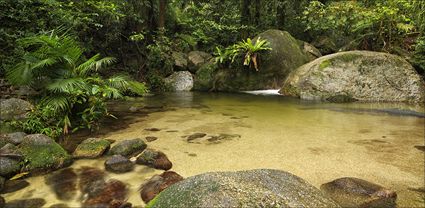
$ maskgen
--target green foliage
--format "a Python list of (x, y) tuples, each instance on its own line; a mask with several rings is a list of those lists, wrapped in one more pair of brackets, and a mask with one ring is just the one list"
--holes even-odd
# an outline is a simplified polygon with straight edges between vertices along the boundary
[(425, 76), (425, 36), (421, 36), (423, 37), (418, 38), (417, 41), (413, 57), (412, 58), (412, 62), (419, 73)]
[(26, 123), (22, 124), (23, 128), (30, 131), (41, 132), (54, 136), (59, 132), (56, 127), (62, 127), (62, 132), (66, 134), (73, 125), (77, 129), (82, 127), (92, 129), (96, 126), (98, 120), (106, 115), (110, 115), (106, 109), (105, 102), (108, 99), (117, 99), (123, 97), (123, 93), (131, 92), (142, 95), (146, 90), (143, 84), (130, 80), (128, 76), (118, 75), (105, 79), (99, 76), (98, 72), (107, 66), (113, 63), (115, 59), (110, 57), (102, 58), (97, 54), (88, 59), (83, 56), (83, 51), (77, 43), (74, 38), (68, 35), (58, 35), (53, 32), (49, 35), (41, 35), (25, 38), (19, 40), (20, 45), (27, 50), (21, 59), (23, 60), (7, 71), (7, 78), (12, 84), (19, 85), (27, 85), (32, 87), (40, 92), (42, 96), (37, 109)]
[(406, 0), (395, 0), (379, 1), (332, 1), (328, 4), (323, 4), (318, 1), (312, 1), (309, 6), (304, 12), (303, 21), (307, 26), (306, 30), (316, 36), (323, 34), (332, 37), (339, 47), (345, 47), (345, 49), (362, 49), (393, 52), (395, 49), (399, 48), (408, 50), (411, 45), (405, 44), (405, 40), (416, 28), (410, 12), (412, 7), (412, 1)]
[(153, 43), (148, 45), (147, 48), (147, 68), (156, 71), (158, 75), (165, 76), (167, 76), (171, 74), (173, 70), (173, 64), (171, 42), (166, 36), (160, 35), (155, 39), (154, 38)]
[(233, 63), (236, 57), (242, 54), (244, 58), (243, 61), (243, 66), (253, 66), (256, 71), (258, 71), (258, 62), (257, 58), (259, 52), (263, 51), (272, 50), (269, 46), (269, 42), (266, 40), (262, 40), (259, 38), (254, 42), (249, 38), (230, 46), (223, 50), (217, 47), (215, 52), (216, 58), (215, 57), (216, 62), (222, 64), (228, 62)]

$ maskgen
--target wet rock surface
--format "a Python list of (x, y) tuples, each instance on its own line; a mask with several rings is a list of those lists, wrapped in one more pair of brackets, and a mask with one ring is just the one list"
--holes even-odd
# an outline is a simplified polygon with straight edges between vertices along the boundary
[(121, 207), (121, 205), (128, 205), (125, 200), (128, 193), (128, 190), (126, 186), (123, 182), (116, 180), (109, 180), (109, 181), (103, 184), (103, 188), (97, 192), (90, 195), (89, 196), (87, 200), (86, 200), (82, 203), (84, 207)]
[(56, 195), (58, 199), (66, 201), (68, 201), (74, 198), (77, 194), (77, 175), (73, 169), (69, 168), (61, 170), (60, 170), (54, 173), (53, 173), (46, 178), (46, 184), (50, 186), (53, 191)]
[(371, 207), (396, 207), (396, 202), (397, 196), (396, 192), (385, 188), (381, 186), (361, 179), (355, 178), (347, 177), (345, 178), (340, 178), (325, 184), (321, 185), (320, 189), (328, 196), (333, 199), (343, 207), (364, 207), (362, 208)]
[(21, 180), (23, 179), (19, 180), (9, 180), (5, 181), (3, 189), (0, 193), (4, 194), (7, 193), (11, 193), (25, 188), (29, 186), (31, 184), (25, 180)]
[(112, 155), (121, 155), (125, 157), (130, 157), (135, 156), (142, 152), (147, 146), (143, 140), (138, 138), (136, 139), (126, 140), (119, 142), (118, 142), (110, 149), (109, 154)]
[(78, 145), (73, 154), (74, 159), (75, 158), (91, 158), (91, 159), (99, 157), (103, 155), (110, 147), (110, 142), (104, 139), (96, 138), (90, 138), (83, 141), (83, 142)]
[(146, 165), (153, 168), (157, 169), (168, 170), (172, 168), (172, 163), (164, 153), (160, 151), (152, 149), (145, 149), (147, 150), (143, 151), (141, 155), (136, 159), (136, 163), (142, 165)]
[(190, 134), (187, 138), (187, 141), (191, 141), (197, 139), (205, 137), (207, 134), (203, 133), (195, 133), (191, 135)]
[(146, 142), (151, 142), (157, 140), (158, 138), (153, 136), (149, 136), (144, 138), (148, 141)]
[(140, 194), (142, 199), (146, 204), (150, 201), (157, 195), (162, 191), (173, 184), (183, 180), (183, 177), (176, 173), (172, 171), (167, 171), (159, 175), (156, 175), (151, 178), (143, 184), (142, 183)]
[(29, 199), (13, 200), (11, 201), (6, 203), (4, 208), (42, 208), (46, 203), (46, 201), (44, 199), (40, 198), (31, 198), (33, 199)]
[(113, 156), (106, 160), (105, 163), (105, 169), (108, 171), (116, 173), (123, 173), (128, 172), (133, 170), (134, 166), (134, 164), (127, 158), (120, 155), (113, 155)]
[(169, 187), (163, 191), (153, 200), (147, 205), (151, 207), (168, 207), (172, 206), (179, 207), (339, 207), (339, 205), (331, 199), (327, 197), (319, 190), (298, 177), (287, 172), (276, 170), (260, 169), (258, 170), (232, 172), (214, 172), (193, 176)]

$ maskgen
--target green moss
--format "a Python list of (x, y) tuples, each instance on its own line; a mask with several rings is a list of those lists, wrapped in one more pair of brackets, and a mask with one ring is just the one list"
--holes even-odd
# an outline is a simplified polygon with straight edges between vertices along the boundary
[(340, 56), (335, 57), (330, 60), (332, 62), (336, 61), (351, 62), (361, 57), (363, 57), (363, 56), (359, 54), (349, 53), (345, 53), (343, 54), (338, 55)]
[(327, 60), (325, 60), (321, 62), (319, 66), (319, 69), (322, 70), (330, 66), (331, 65), (331, 61)]
[(24, 167), (26, 171), (39, 170), (54, 169), (59, 168), (71, 162), (71, 156), (58, 144), (54, 143), (49, 145), (26, 145), (19, 148), (25, 158), (24, 162), (25, 167)]

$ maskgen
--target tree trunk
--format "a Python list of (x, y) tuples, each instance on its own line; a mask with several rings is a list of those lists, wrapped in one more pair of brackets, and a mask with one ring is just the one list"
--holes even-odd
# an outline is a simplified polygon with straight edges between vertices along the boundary
[(159, 16), (158, 27), (160, 30), (164, 30), (165, 28), (165, 20), (166, 12), (167, 0), (159, 0)]
[(260, 26), (261, 10), (261, 0), (255, 0), (255, 8), (254, 23), (257, 27)]
[[(250, 8), (251, 0), (241, 0), (241, 25), (249, 26), (250, 24)], [(243, 39), (247, 38), (249, 34), (247, 29), (243, 29), (242, 33), (241, 34), (241, 38)]]
[(283, 29), (285, 25), (286, 9), (287, 5), (287, 1), (283, 0), (279, 0), (277, 1), (276, 18), (276, 27), (279, 29)]

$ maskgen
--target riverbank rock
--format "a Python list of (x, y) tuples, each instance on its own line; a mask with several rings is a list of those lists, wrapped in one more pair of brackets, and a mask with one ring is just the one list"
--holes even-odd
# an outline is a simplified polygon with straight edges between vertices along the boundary
[(123, 173), (128, 172), (133, 170), (134, 166), (134, 164), (127, 158), (123, 156), (119, 155), (113, 155), (113, 156), (105, 161), (105, 168), (108, 172), (109, 171), (116, 173)]
[(361, 179), (355, 178), (347, 177), (345, 178), (340, 178), (325, 184), (321, 185), (320, 189), (327, 195), (338, 203), (343, 207), (360, 207), (364, 208), (373, 207), (392, 207), (390, 208), (396, 207), (396, 202), (397, 194), (393, 191), (385, 188), (381, 186)]
[(172, 56), (174, 60), (174, 65), (177, 69), (178, 70), (186, 70), (188, 66), (188, 59), (187, 54), (180, 52), (173, 51), (172, 54)]
[(19, 172), (21, 168), (22, 154), (21, 154), (16, 146), (10, 143), (9, 143), (0, 148), (0, 176), (6, 177), (7, 178), (11, 177)]
[(276, 170), (261, 169), (255, 170), (232, 172), (215, 172), (207, 173), (190, 177), (165, 189), (150, 202), (146, 207), (340, 207), (333, 200), (323, 195), (321, 191), (306, 182), (300, 178), (287, 172)]
[(162, 191), (173, 184), (183, 180), (184, 178), (178, 174), (172, 171), (167, 171), (159, 175), (156, 175), (151, 178), (143, 184), (142, 185), (140, 189), (140, 193), (142, 200), (146, 203), (150, 202), (150, 201)]
[(188, 53), (188, 63), (189, 71), (193, 73), (197, 73), (196, 72), (199, 68), (201, 66), (209, 61), (212, 57), (211, 55), (205, 52), (201, 51), (192, 51)]
[(194, 84), (193, 88), (194, 90), (203, 91), (209, 91), (215, 88), (215, 74), (218, 68), (218, 66), (212, 58), (211, 60), (203, 65), (199, 68), (194, 76)]
[(9, 180), (5, 181), (5, 183), (3, 189), (0, 193), (2, 194), (11, 193), (21, 190), (29, 186), (30, 184), (29, 182), (25, 180), (20, 179), (18, 180)]
[(296, 39), (291, 36), (288, 32), (277, 30), (267, 30), (257, 36), (254, 40), (260, 38), (269, 41), (271, 49), (273, 50), (260, 52), (258, 56), (258, 71), (244, 67), (245, 68), (227, 69), (221, 69), (216, 73), (214, 81), (214, 90), (221, 91), (240, 91), (259, 90), (280, 88), (284, 82), (289, 73), (306, 63), (310, 60), (307, 54), (303, 50)]
[(97, 138), (90, 138), (83, 141), (83, 142), (78, 145), (73, 154), (74, 159), (75, 158), (96, 158), (102, 156), (110, 147), (110, 143), (108, 140)]
[[(15, 133), (11, 133), (0, 135), (0, 140), (2, 140), (8, 143), (11, 143), (15, 145), (19, 145), (23, 140), (26, 135), (27, 137), (27, 134), (23, 132), (13, 132)], [(1, 149), (1, 144), (0, 147)]]
[(47, 136), (40, 134), (33, 134), (25, 137), (23, 142), (18, 146), (19, 151), (21, 152), (26, 162), (23, 168), (24, 171), (33, 172), (44, 172), (54, 170), (68, 166), (72, 163), (72, 157), (58, 144), (54, 140)]
[(338, 102), (347, 100), (374, 101), (425, 102), (425, 84), (421, 78), (410, 64), (400, 57), (384, 53), (364, 51), (350, 51), (348, 52), (342, 52), (322, 57), (302, 66), (290, 74), (280, 91), (283, 95), (299, 97), (308, 100), (325, 100)]
[(6, 182), (6, 179), (5, 178), (0, 176), (0, 194), (2, 190), (3, 190), (5, 182)]
[(4, 100), (0, 100), (0, 120), (4, 120), (8, 121), (13, 120), (21, 120), (26, 118), (28, 112), (34, 108), (32, 104), (27, 101), (21, 99), (13, 98), (12, 98)]
[(175, 72), (170, 76), (166, 78), (165, 79), (165, 83), (170, 86), (172, 91), (177, 91), (175, 92), (184, 91), (190, 91), (193, 87), (193, 79), (192, 74), (188, 71), (177, 71), (179, 72)]
[(147, 145), (146, 144), (142, 139), (138, 138), (135, 138), (137, 139), (126, 140), (118, 142), (110, 149), (109, 154), (112, 155), (121, 155), (125, 157), (130, 157), (135, 156), (142, 152), (142, 151), (146, 149)]
[(146, 165), (153, 168), (157, 169), (168, 170), (172, 168), (172, 164), (171, 162), (163, 152), (151, 149), (147, 149), (142, 152), (142, 153), (136, 160), (136, 164)]

